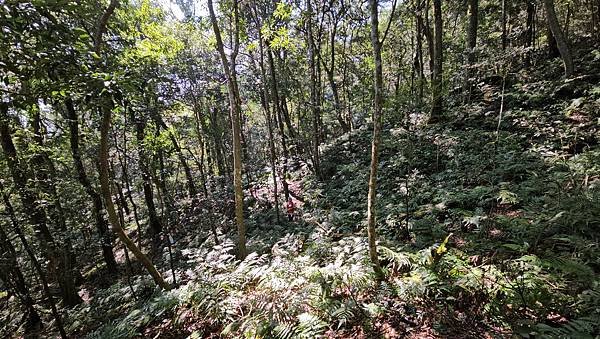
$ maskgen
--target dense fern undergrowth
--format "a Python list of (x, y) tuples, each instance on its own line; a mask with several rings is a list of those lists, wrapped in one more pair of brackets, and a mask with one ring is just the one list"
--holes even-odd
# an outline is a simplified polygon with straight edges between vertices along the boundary
[[(211, 220), (218, 225), (219, 245), (210, 234), (207, 224), (208, 209), (190, 212), (189, 201), (179, 201), (179, 225), (173, 240), (177, 288), (168, 292), (158, 291), (134, 261), (133, 271), (116, 284), (85, 290), (84, 303), (70, 310), (66, 320), (69, 333), (88, 338), (194, 338), (215, 337), (244, 338), (387, 337), (536, 337), (592, 338), (600, 334), (600, 261), (598, 243), (600, 224), (600, 147), (598, 143), (600, 123), (600, 56), (589, 51), (587, 74), (565, 82), (557, 76), (552, 81), (545, 75), (560, 72), (559, 61), (546, 61), (532, 74), (525, 69), (506, 76), (504, 94), (499, 83), (480, 83), (470, 103), (457, 102), (448, 108), (453, 117), (448, 123), (433, 125), (415, 124), (409, 129), (388, 124), (384, 131), (379, 175), (378, 228), (384, 280), (376, 281), (368, 259), (364, 224), (371, 130), (368, 125), (343, 135), (323, 148), (323, 180), (317, 181), (301, 163), (293, 169), (290, 182), (304, 201), (297, 220), (277, 222), (273, 211), (260, 200), (248, 199), (249, 256), (241, 262), (235, 259), (235, 234), (230, 217), (211, 209)], [(97, 285), (103, 280), (103, 266), (92, 266), (83, 278)], [(269, 183), (268, 171), (248, 188), (246, 196)], [(164, 258), (155, 259), (161, 271), (173, 282), (165, 250)]]

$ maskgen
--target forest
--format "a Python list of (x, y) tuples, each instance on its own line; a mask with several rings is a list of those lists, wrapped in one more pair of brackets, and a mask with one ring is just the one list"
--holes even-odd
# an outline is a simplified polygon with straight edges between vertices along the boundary
[(600, 338), (600, 0), (0, 0), (0, 338)]

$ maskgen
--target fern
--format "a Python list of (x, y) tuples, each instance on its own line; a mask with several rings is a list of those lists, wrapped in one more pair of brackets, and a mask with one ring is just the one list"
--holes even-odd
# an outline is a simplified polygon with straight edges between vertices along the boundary
[(562, 257), (556, 257), (543, 260), (543, 266), (556, 269), (561, 271), (565, 273), (577, 276), (581, 279), (586, 279), (590, 278), (594, 276), (594, 271), (592, 268), (573, 259), (566, 258)]
[(297, 334), (299, 338), (304, 338), (311, 339), (316, 337), (322, 334), (327, 327), (327, 323), (325, 322), (315, 315), (308, 313), (303, 313), (298, 316), (298, 321), (299, 321)]
[(586, 339), (588, 338), (593, 339), (596, 332), (600, 327), (600, 319), (599, 315), (594, 317), (584, 317), (570, 321), (569, 322), (558, 327), (554, 327), (544, 324), (538, 324), (536, 327), (537, 331), (545, 337), (565, 339), (576, 338)]
[(410, 256), (405, 253), (399, 252), (394, 251), (389, 248), (384, 246), (379, 247), (381, 254), (382, 261), (389, 261), (391, 265), (392, 270), (396, 272), (408, 272), (412, 268), (413, 264)]
[(294, 322), (285, 322), (277, 325), (273, 330), (273, 334), (275, 338), (280, 339), (290, 339), (295, 337), (296, 331), (296, 323)]
[(331, 313), (332, 319), (338, 322), (338, 329), (347, 324), (353, 323), (357, 320), (357, 316), (359, 311), (356, 304), (351, 301), (346, 302), (339, 303), (337, 307)]

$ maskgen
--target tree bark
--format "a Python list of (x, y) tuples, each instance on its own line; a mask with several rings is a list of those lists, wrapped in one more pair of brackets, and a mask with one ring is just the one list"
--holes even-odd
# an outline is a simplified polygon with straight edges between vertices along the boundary
[(91, 184), (82, 161), (79, 146), (79, 126), (77, 114), (72, 100), (70, 97), (65, 100), (66, 116), (69, 127), (69, 136), (71, 152), (77, 174), (77, 179), (83, 187), (92, 202), (92, 214), (100, 239), (100, 243), (104, 260), (107, 266), (108, 271), (113, 272), (117, 272), (117, 266), (113, 251), (112, 237), (105, 219), (103, 215), (103, 207), (101, 197)]
[[(527, 12), (526, 21), (526, 26), (525, 31), (524, 44), (525, 48), (529, 49), (533, 46), (534, 38), (534, 30), (535, 8), (535, 2), (532, 0), (526, 0), (526, 14)], [(532, 52), (528, 50), (526, 53), (525, 61), (525, 65), (528, 66), (531, 64), (531, 58)]]
[(155, 118), (158, 125), (162, 127), (168, 133), (169, 137), (177, 155), (179, 161), (183, 167), (186, 178), (188, 189), (188, 194), (191, 199), (195, 202), (197, 202), (198, 194), (190, 167), (175, 136), (166, 124), (162, 118), (159, 114), (155, 114)]
[(371, 31), (370, 35), (375, 65), (374, 78), (375, 76), (374, 93), (373, 130), (373, 136), (371, 150), (371, 155), (370, 172), (367, 205), (367, 228), (369, 248), (369, 255), (375, 272), (378, 278), (383, 278), (383, 273), (378, 258), (376, 241), (377, 235), (375, 227), (376, 219), (376, 195), (379, 148), (381, 138), (383, 99), (383, 73), (382, 69), (381, 44), (379, 39), (378, 2), (377, 0), (369, 0), (370, 14)]
[(442, 66), (443, 62), (442, 27), (441, 0), (433, 0), (434, 14), (435, 37), (434, 48), (434, 63), (432, 83), (432, 99), (431, 116), (430, 121), (434, 122), (438, 119), (442, 112)]
[(318, 99), (318, 89), (317, 85), (318, 79), (317, 67), (315, 55), (315, 45), (312, 28), (313, 24), (312, 0), (307, 0), (308, 19), (306, 24), (307, 26), (307, 42), (308, 57), (310, 72), (310, 103), (313, 120), (313, 165), (315, 174), (318, 179), (321, 179), (320, 162), (320, 156), (319, 151), (321, 131), (320, 128), (320, 109)]
[(57, 277), (60, 284), (63, 303), (67, 306), (71, 307), (78, 304), (83, 300), (79, 297), (75, 280), (75, 276), (79, 274), (75, 265), (75, 254), (72, 247), (71, 237), (67, 228), (65, 217), (54, 180), (57, 177), (56, 170), (53, 163), (45, 149), (42, 131), (40, 109), (34, 109), (30, 122), (33, 134), (33, 141), (37, 144), (38, 148), (31, 159), (32, 167), (35, 169), (34, 174), (41, 187), (42, 191), (50, 198), (46, 200), (47, 210), (50, 220), (54, 221), (58, 229), (62, 234), (63, 245), (62, 248), (57, 248), (59, 256)]
[[(16, 215), (13, 207), (2, 183), (0, 180), (0, 193), (7, 210), (14, 231), (17, 235), (21, 242), (34, 267), (34, 268), (40, 279), (44, 294), (50, 306), (52, 314), (55, 320), (55, 323), (62, 339), (67, 339), (67, 334), (63, 326), (60, 314), (59, 313), (50, 290), (48, 280), (41, 266), (17, 221)], [(4, 118), (0, 115), (0, 121)]]
[(549, 27), (550, 27), (552, 34), (556, 40), (557, 46), (564, 64), (565, 76), (568, 78), (572, 76), (574, 72), (574, 66), (570, 50), (567, 41), (559, 24), (556, 14), (553, 0), (544, 0), (544, 6), (546, 10)]
[[(38, 312), (35, 308), (35, 303), (20, 267), (17, 257), (17, 253), (7, 233), (0, 225), (0, 259), (0, 278), (4, 283), (5, 286), (13, 286), (25, 309), (24, 313), (27, 318), (26, 328), (26, 332), (42, 326), (42, 322)], [(14, 214), (10, 215), (11, 220), (16, 220)], [(9, 212), (13, 212), (11, 208), (6, 207)]]
[(476, 58), (474, 49), (476, 48), (477, 35), (478, 25), (478, 8), (479, 0), (469, 0), (469, 22), (467, 34), (468, 61), (471, 66), (474, 63)]
[(216, 40), (217, 46), (223, 69), (227, 79), (230, 109), (232, 123), (233, 145), (234, 175), (235, 209), (236, 221), (238, 233), (238, 256), (241, 260), (246, 257), (246, 230), (244, 222), (243, 209), (242, 167), (241, 150), (241, 128), (240, 123), (241, 105), (235, 67), (235, 62), (239, 48), (239, 29), (238, 0), (234, 0), (233, 6), (234, 16), (234, 43), (233, 50), (230, 56), (231, 64), (225, 54), (224, 47), (213, 6), (213, 0), (208, 0), (208, 7), (212, 25)]
[[(171, 290), (170, 286), (162, 277), (150, 260), (135, 244), (127, 235), (121, 225), (112, 200), (109, 172), (109, 163), (108, 159), (109, 153), (109, 134), (111, 122), (113, 105), (111, 97), (98, 96), (102, 117), (100, 131), (100, 147), (98, 156), (99, 164), (100, 187), (102, 195), (108, 215), (108, 219), (114, 231), (122, 242), (127, 246), (138, 260), (146, 269), (152, 277), (157, 285), (166, 290)], [(100, 55), (102, 42), (102, 36), (106, 28), (107, 21), (114, 11), (118, 4), (118, 0), (111, 0), (110, 4), (103, 14), (96, 28), (95, 37), (94, 41), (96, 54)]]
[(121, 225), (112, 200), (111, 188), (109, 176), (108, 147), (108, 134), (110, 129), (112, 108), (108, 107), (110, 100), (107, 98), (106, 102), (101, 106), (102, 116), (100, 135), (99, 165), (100, 171), (100, 183), (102, 195), (104, 199), (106, 208), (111, 226), (119, 238), (129, 249), (140, 262), (147, 270), (158, 286), (166, 290), (170, 290), (171, 288), (162, 277), (150, 260), (135, 244), (127, 235)]
[(414, 64), (418, 82), (417, 87), (417, 105), (419, 110), (423, 109), (422, 108), (422, 104), (424, 91), (424, 81), (425, 83), (424, 74), (423, 49), (423, 26), (424, 28), (422, 13), (422, 0), (416, 0), (417, 3), (415, 15), (416, 17), (416, 24), (415, 30), (416, 40)]
[[(287, 136), (284, 129), (282, 106), (280, 106), (279, 88), (278, 88), (274, 61), (271, 49), (267, 46), (267, 58), (269, 63), (271, 91), (272, 98), (271, 99), (274, 105), (274, 111), (273, 113), (275, 117), (281, 139), (283, 161), (282, 168), (282, 175), (281, 179), (285, 201), (287, 202), (289, 198), (289, 186), (287, 182), (287, 173), (289, 157), (289, 153), (287, 143)], [(288, 132), (289, 134), (289, 127)]]
[(276, 215), (276, 219), (279, 224), (280, 221), (279, 201), (278, 194), (277, 172), (276, 163), (276, 155), (271, 113), (269, 104), (268, 80), (266, 74), (264, 60), (264, 40), (263, 40), (260, 28), (263, 25), (258, 25), (260, 62), (261, 77), (263, 84), (263, 89), (261, 99), (262, 104), (265, 111), (265, 118), (267, 123), (270, 161), (273, 182), (274, 204)]
[(501, 37), (502, 51), (506, 50), (508, 44), (507, 29), (507, 3), (505, 3), (509, 0), (502, 0), (501, 5), (501, 28), (502, 30)]
[(138, 165), (142, 176), (142, 182), (144, 198), (147, 208), (149, 220), (149, 230), (154, 240), (156, 240), (159, 236), (162, 230), (162, 225), (158, 216), (154, 200), (154, 196), (152, 182), (152, 177), (148, 165), (149, 162), (147, 154), (144, 148), (145, 128), (146, 124), (142, 117), (137, 117), (135, 122), (136, 136), (138, 143), (138, 149), (139, 161)]

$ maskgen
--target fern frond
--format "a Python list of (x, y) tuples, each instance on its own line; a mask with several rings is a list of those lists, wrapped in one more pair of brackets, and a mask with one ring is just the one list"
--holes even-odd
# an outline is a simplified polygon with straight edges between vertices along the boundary
[(382, 259), (386, 259), (390, 261), (391, 267), (394, 271), (405, 272), (410, 271), (413, 265), (412, 261), (410, 256), (405, 253), (395, 251), (389, 248), (384, 246), (380, 246), (379, 248), (381, 252)]

